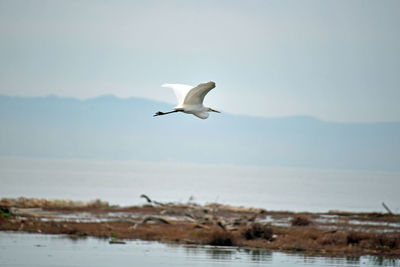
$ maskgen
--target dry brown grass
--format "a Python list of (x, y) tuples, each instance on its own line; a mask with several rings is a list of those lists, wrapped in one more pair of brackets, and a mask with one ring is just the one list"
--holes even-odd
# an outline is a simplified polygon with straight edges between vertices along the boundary
[(360, 243), (363, 240), (370, 238), (370, 236), (366, 233), (359, 232), (353, 231), (347, 233), (347, 237), (346, 238), (347, 244), (355, 245)]
[(317, 242), (322, 246), (343, 246), (347, 245), (347, 237), (346, 233), (342, 232), (335, 232), (333, 233), (328, 233), (322, 234), (318, 237)]
[(380, 249), (400, 249), (400, 233), (380, 233), (382, 234), (377, 234), (372, 237), (372, 244), (375, 248)]
[(215, 229), (210, 233), (208, 243), (209, 245), (218, 246), (232, 246), (236, 244), (235, 239), (232, 233), (218, 229)]
[(83, 201), (63, 200), (53, 199), (47, 200), (49, 199), (29, 198), (20, 197), (15, 199), (9, 198), (4, 198), (0, 200), (0, 206), (10, 207), (25, 208), (36, 208), (59, 209), (65, 209), (88, 208), (105, 208), (110, 207), (109, 203), (105, 201), (98, 199), (90, 201)]
[(291, 221), (291, 225), (294, 226), (307, 226), (311, 224), (312, 224), (311, 220), (307, 217), (303, 215), (298, 215), (294, 217)]
[(268, 240), (272, 240), (273, 235), (273, 231), (271, 225), (267, 224), (254, 223), (242, 230), (242, 236), (247, 240), (251, 240), (255, 239), (260, 238)]

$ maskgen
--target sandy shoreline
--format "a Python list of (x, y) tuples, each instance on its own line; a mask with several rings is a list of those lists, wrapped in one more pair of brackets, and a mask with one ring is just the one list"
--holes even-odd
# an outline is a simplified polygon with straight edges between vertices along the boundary
[(87, 203), (77, 201), (34, 199), (21, 198), (15, 199), (2, 198), (0, 202), (0, 230), (30, 232), (52, 234), (66, 234), (75, 237), (92, 236), (102, 238), (108, 238), (110, 242), (123, 243), (123, 239), (139, 239), (181, 244), (235, 246), (319, 255), (338, 256), (351, 256), (370, 255), (400, 258), (400, 215), (381, 213), (360, 213), (333, 211), (326, 213), (300, 213), (228, 206), (219, 204), (198, 205), (194, 203), (166, 203), (150, 202), (144, 205), (128, 207), (111, 206), (99, 200)]

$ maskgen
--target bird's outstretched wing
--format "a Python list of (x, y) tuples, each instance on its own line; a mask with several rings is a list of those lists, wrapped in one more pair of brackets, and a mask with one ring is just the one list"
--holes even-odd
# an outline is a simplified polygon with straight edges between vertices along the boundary
[(163, 84), (162, 87), (170, 88), (173, 89), (178, 101), (178, 103), (177, 107), (178, 107), (182, 106), (184, 101), (185, 97), (188, 93), (193, 87), (193, 86), (182, 84)]
[(208, 92), (214, 88), (215, 88), (215, 83), (211, 81), (209, 82), (200, 84), (189, 91), (186, 95), (183, 102), (184, 105), (201, 105), (203, 102), (204, 98)]

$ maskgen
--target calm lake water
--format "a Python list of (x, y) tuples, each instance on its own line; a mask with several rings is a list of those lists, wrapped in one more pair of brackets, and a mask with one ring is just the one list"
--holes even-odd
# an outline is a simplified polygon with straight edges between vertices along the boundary
[(264, 208), (270, 210), (312, 211), (346, 210), (351, 211), (385, 211), (380, 203), (384, 202), (395, 212), (400, 213), (400, 173), (349, 171), (306, 169), (271, 168), (243, 166), (211, 165), (202, 165), (166, 162), (156, 163), (129, 161), (100, 161), (0, 158), (0, 197), (33, 197), (59, 199), (90, 200), (98, 198), (108, 201), (112, 204), (127, 205), (143, 204), (144, 200), (139, 197), (143, 193), (158, 201), (169, 202), (186, 202), (192, 197), (195, 202), (202, 204), (212, 202), (242, 206)]
[(231, 266), (275, 266), (279, 267), (306, 266), (399, 266), (400, 260), (367, 256), (359, 257), (339, 257), (335, 258), (306, 256), (298, 254), (286, 254), (277, 252), (249, 250), (234, 248), (190, 247), (163, 244), (155, 242), (129, 241), (123, 245), (110, 245), (107, 240), (92, 238), (87, 238), (75, 240), (64, 236), (56, 236), (37, 234), (29, 234), (0, 232), (0, 266), (107, 266)]

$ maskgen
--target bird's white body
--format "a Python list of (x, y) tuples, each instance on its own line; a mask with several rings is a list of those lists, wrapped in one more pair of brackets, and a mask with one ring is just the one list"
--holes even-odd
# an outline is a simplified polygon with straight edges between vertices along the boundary
[[(178, 101), (178, 105), (174, 108), (174, 112), (176, 111), (180, 111), (188, 114), (192, 114), (202, 119), (207, 119), (210, 111), (216, 112), (220, 112), (205, 106), (204, 107), (203, 102), (204, 98), (209, 91), (215, 88), (215, 83), (211, 81), (207, 83), (202, 83), (195, 87), (189, 85), (179, 84), (165, 84), (161, 86), (163, 87), (172, 88), (176, 96)], [(164, 113), (158, 113), (158, 115), (164, 115)]]

